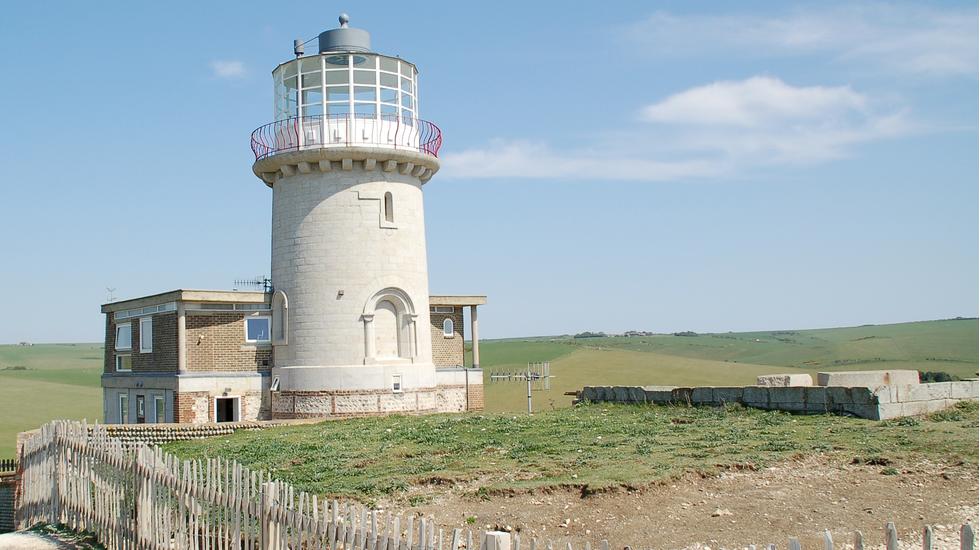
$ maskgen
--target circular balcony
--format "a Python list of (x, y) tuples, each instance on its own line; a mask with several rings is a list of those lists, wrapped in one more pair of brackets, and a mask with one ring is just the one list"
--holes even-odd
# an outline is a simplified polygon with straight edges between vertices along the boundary
[(251, 134), (251, 146), (257, 162), (281, 153), (326, 149), (354, 149), (361, 148), (403, 150), (437, 158), (442, 144), (441, 130), (433, 123), (419, 119), (396, 115), (363, 115), (353, 114), (332, 114), (287, 118), (260, 127)]

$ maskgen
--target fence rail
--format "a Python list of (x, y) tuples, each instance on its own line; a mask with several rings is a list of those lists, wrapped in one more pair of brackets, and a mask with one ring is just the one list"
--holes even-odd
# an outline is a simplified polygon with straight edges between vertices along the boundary
[(252, 132), (251, 147), (257, 160), (282, 152), (335, 147), (364, 146), (412, 150), (437, 157), (443, 141), (441, 130), (433, 123), (423, 120), (396, 115), (362, 116), (355, 114), (328, 115), (293, 117), (261, 126)]
[[(523, 544), (519, 533), (479, 532), (457, 528), (444, 530), (430, 518), (380, 512), (357, 504), (321, 499), (231, 460), (186, 461), (144, 444), (125, 442), (111, 436), (105, 426), (88, 426), (84, 422), (53, 421), (25, 441), (18, 466), (17, 517), (20, 529), (40, 524), (63, 524), (73, 529), (94, 532), (106, 549), (235, 550), (576, 550), (571, 542), (559, 543), (527, 537)], [(975, 536), (971, 525), (963, 525), (960, 532), (960, 549), (974, 550)], [(884, 539), (888, 550), (898, 550), (898, 534), (893, 523), (886, 526)], [(926, 526), (921, 548), (932, 549), (932, 529)], [(830, 532), (824, 532), (823, 550), (835, 548)], [(852, 548), (864, 549), (864, 537), (856, 532)], [(789, 538), (789, 549), (802, 549), (798, 539)], [(600, 539), (597, 550), (611, 550), (608, 541)], [(577, 546), (592, 550), (591, 541)]]

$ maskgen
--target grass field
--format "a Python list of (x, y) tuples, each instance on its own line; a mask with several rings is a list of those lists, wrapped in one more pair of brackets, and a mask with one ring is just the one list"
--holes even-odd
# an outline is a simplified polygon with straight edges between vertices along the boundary
[(486, 399), (487, 411), (517, 411), (526, 409), (526, 386), (521, 382), (490, 382), (489, 373), (522, 371), (528, 361), (551, 360), (552, 390), (532, 392), (536, 410), (570, 406), (571, 398), (562, 394), (588, 385), (728, 385), (753, 384), (758, 374), (794, 372), (815, 374), (820, 371), (845, 370), (912, 369), (924, 371), (943, 371), (964, 378), (977, 376), (978, 356), (978, 323), (976, 318), (829, 329), (711, 334), (692, 336), (613, 337), (578, 339), (566, 337), (481, 342), (481, 363), (487, 372)]
[[(948, 372), (961, 377), (976, 377), (978, 361), (978, 320), (966, 319), (831, 329), (712, 334), (693, 336), (662, 335), (631, 338), (622, 337), (574, 339), (567, 336), (481, 341), (481, 362), (487, 373), (523, 370), (528, 361), (552, 361), (552, 391), (534, 391), (535, 410), (548, 410), (570, 406), (571, 398), (562, 394), (589, 385), (631, 384), (644, 385), (714, 385), (753, 384), (757, 375), (766, 373), (899, 368)], [(59, 344), (26, 346), (0, 346), (0, 458), (13, 453), (15, 433), (36, 427), (52, 418), (102, 419), (100, 381), (103, 351), (99, 344)], [(516, 412), (526, 410), (526, 387), (520, 382), (487, 383), (486, 400), (488, 412)]]
[(793, 457), (821, 454), (832, 460), (887, 465), (896, 472), (923, 460), (977, 466), (977, 403), (962, 403), (958, 408), (921, 419), (879, 422), (836, 416), (795, 416), (788, 413), (747, 409), (612, 405), (593, 405), (541, 413), (536, 415), (470, 414), (355, 419), (239, 433), (224, 437), (167, 444), (167, 450), (186, 458), (229, 457), (320, 495), (347, 496), (370, 502), (376, 498), (412, 495), (412, 489), (479, 481), (479, 492), (559, 486), (581, 487), (584, 492), (611, 486), (638, 485), (695, 472), (712, 473), (731, 466), (756, 469)]
[(58, 418), (102, 420), (102, 394), (100, 383), (103, 361), (103, 350), (100, 344), (39, 344), (34, 346), (0, 345), (0, 458), (13, 456), (16, 433), (37, 427), (49, 420)]

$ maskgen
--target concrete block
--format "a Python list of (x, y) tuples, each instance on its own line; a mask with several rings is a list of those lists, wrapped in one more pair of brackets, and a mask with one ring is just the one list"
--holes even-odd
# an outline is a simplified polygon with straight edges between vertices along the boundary
[(668, 404), (672, 401), (672, 393), (673, 387), (657, 387), (651, 386), (649, 387), (644, 387), (643, 390), (645, 394), (646, 401), (649, 403)]
[(644, 389), (641, 387), (637, 386), (628, 388), (629, 403), (646, 403), (646, 395)]
[(509, 532), (499, 531), (487, 531), (485, 533), (484, 544), (479, 545), (487, 550), (511, 550), (511, 535)]
[(825, 410), (827, 402), (827, 388), (823, 387), (814, 386), (812, 387), (805, 387), (803, 391), (804, 393), (804, 400), (807, 405), (815, 405), (819, 406), (819, 410)]
[(582, 389), (580, 397), (585, 401), (594, 402), (598, 401), (598, 393), (597, 389), (598, 388), (587, 386)]
[(707, 405), (714, 404), (713, 397), (713, 388), (709, 387), (697, 387), (692, 389), (690, 400), (692, 404), (699, 405)]
[(931, 383), (898, 387), (899, 391), (899, 401), (929, 401), (938, 399), (943, 400), (951, 398), (951, 382), (944, 383)]
[(930, 409), (929, 402), (923, 401), (917, 401), (913, 402), (909, 402), (901, 403), (901, 416), (914, 416), (927, 414), (932, 411)]
[(692, 389), (679, 387), (672, 390), (672, 402), (678, 404), (688, 404), (692, 403), (691, 395)]
[(879, 405), (875, 408), (878, 414), (874, 417), (859, 415), (865, 418), (869, 418), (875, 420), (886, 420), (905, 416), (905, 414), (902, 403), (890, 403)]
[(975, 380), (973, 381), (968, 381), (952, 382), (950, 388), (950, 397), (954, 399), (969, 399), (978, 400), (980, 397), (980, 382)]
[(742, 394), (743, 403), (749, 406), (760, 408), (768, 408), (770, 403), (769, 396), (770, 388), (760, 386), (754, 387), (750, 386), (744, 388)]
[(811, 386), (813, 385), (812, 377), (808, 374), (775, 374), (773, 375), (763, 375), (757, 377), (757, 385), (771, 387)]
[(787, 404), (798, 403), (802, 405), (805, 400), (805, 387), (775, 387), (769, 389), (770, 402), (774, 404), (779, 404), (781, 409), (783, 404)]
[(712, 390), (712, 398), (713, 402), (718, 404), (733, 403), (741, 403), (743, 392), (745, 388), (741, 387), (714, 387)]
[(818, 386), (865, 387), (876, 387), (886, 385), (910, 385), (919, 383), (918, 372), (914, 370), (883, 370), (879, 371), (856, 371), (824, 372), (818, 373)]
[(614, 396), (612, 400), (618, 403), (624, 403), (628, 402), (629, 398), (629, 388), (621, 386), (617, 386), (612, 388)]

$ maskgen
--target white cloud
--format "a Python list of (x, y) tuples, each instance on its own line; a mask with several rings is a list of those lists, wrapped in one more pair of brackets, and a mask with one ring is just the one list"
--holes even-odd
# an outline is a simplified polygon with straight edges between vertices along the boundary
[(849, 4), (843, 6), (803, 9), (772, 16), (738, 15), (676, 15), (660, 12), (628, 27), (625, 34), (631, 45), (640, 47), (654, 55), (693, 55), (714, 52), (764, 57), (797, 56), (803, 54), (830, 54), (838, 61), (855, 63), (866, 69), (922, 75), (977, 75), (977, 6), (943, 9), (920, 4)]
[(484, 147), (446, 153), (443, 160), (445, 176), (470, 178), (591, 179), (638, 181), (655, 181), (731, 177), (743, 171), (764, 165), (813, 163), (846, 156), (859, 144), (900, 136), (913, 130), (903, 111), (873, 108), (874, 100), (847, 87), (796, 87), (772, 77), (756, 77), (744, 80), (717, 82), (685, 90), (638, 110), (638, 123), (629, 130), (570, 150), (555, 150), (546, 144), (516, 140), (497, 140)]
[(246, 73), (246, 69), (244, 64), (242, 61), (232, 60), (215, 60), (210, 63), (213, 76), (218, 78), (231, 79), (243, 77)]

